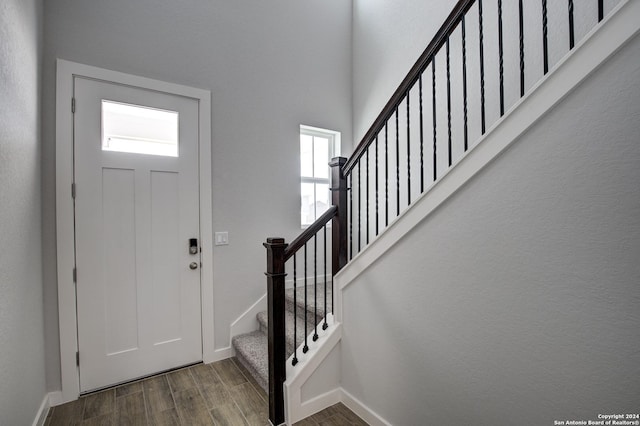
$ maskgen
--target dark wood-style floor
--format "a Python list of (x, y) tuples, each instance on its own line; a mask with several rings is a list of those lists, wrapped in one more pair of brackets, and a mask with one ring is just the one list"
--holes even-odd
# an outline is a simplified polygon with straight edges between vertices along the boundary
[[(69, 403), (54, 407), (50, 411), (44, 426), (72, 425), (127, 426), (161, 426), (168, 425), (185, 426), (208, 425), (268, 425), (268, 396), (248, 372), (234, 357), (207, 365), (201, 364), (91, 394)], [(367, 424), (342, 404), (336, 404), (296, 424), (302, 426), (366, 425)]]

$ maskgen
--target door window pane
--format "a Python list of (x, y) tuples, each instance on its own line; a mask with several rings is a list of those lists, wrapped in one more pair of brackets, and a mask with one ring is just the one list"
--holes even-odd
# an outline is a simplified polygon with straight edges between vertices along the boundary
[(102, 150), (176, 157), (178, 156), (178, 126), (179, 116), (178, 112), (155, 109), (148, 107), (103, 100), (102, 105)]

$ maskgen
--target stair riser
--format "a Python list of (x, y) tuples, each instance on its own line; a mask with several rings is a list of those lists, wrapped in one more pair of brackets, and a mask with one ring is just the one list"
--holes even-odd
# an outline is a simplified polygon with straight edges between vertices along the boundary
[[(307, 321), (313, 321), (314, 314), (316, 314), (315, 319), (316, 317), (316, 323), (318, 323), (324, 319), (324, 311), (319, 309), (317, 313), (314, 313), (314, 309), (312, 307), (308, 307), (307, 312)], [(295, 313), (300, 319), (304, 321), (305, 313), (304, 304), (299, 302), (296, 307)], [(292, 300), (288, 299), (286, 301), (286, 309), (293, 313), (294, 311), (294, 304)]]
[[(286, 349), (287, 357), (293, 353), (294, 347), (294, 340), (292, 334), (286, 334), (286, 341), (287, 347)], [(296, 347), (301, 345), (304, 341), (305, 334), (304, 328), (300, 327), (300, 323), (298, 324), (299, 328), (296, 337), (298, 342)], [(258, 316), (258, 320), (260, 327), (260, 331), (267, 335), (268, 333), (268, 325), (266, 321), (264, 321), (262, 316)], [(313, 333), (314, 327), (314, 323), (307, 323), (307, 336)], [(319, 323), (317, 324), (318, 330), (321, 330), (321, 324)], [(293, 325), (287, 323), (287, 330)], [(305, 321), (299, 318), (299, 321)]]

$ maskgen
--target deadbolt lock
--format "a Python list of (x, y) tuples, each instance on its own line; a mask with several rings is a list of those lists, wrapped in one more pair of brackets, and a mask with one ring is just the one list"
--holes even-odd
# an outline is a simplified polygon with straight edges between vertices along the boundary
[(197, 254), (198, 252), (198, 242), (197, 238), (190, 238), (189, 241), (189, 253), (193, 255)]

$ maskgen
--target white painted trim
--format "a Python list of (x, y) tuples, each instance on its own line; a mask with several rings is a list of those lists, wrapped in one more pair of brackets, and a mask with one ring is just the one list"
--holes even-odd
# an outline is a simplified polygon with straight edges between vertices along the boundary
[(200, 189), (199, 193), (200, 205), (200, 235), (201, 257), (202, 266), (200, 270), (201, 274), (201, 297), (203, 362), (208, 363), (215, 359), (214, 320), (214, 281), (213, 240), (214, 234), (213, 230), (212, 169), (211, 110), (211, 91), (198, 89), (196, 98), (199, 102), (199, 175)]
[(50, 407), (50, 401), (49, 394), (45, 394), (42, 402), (32, 424), (34, 426), (43, 426), (46, 420)]
[(471, 149), (428, 190), (424, 193), (400, 216), (393, 221), (368, 247), (353, 258), (334, 278), (337, 290), (336, 321), (342, 321), (342, 298), (341, 291), (421, 222), (427, 218), (450, 197), (510, 146), (534, 124), (570, 93), (640, 31), (640, 1), (623, 0), (602, 22), (592, 29), (570, 54), (564, 58), (500, 119), (487, 132), (475, 146)]
[(232, 345), (232, 339), (236, 336), (254, 331), (259, 329), (259, 324), (257, 318), (257, 313), (267, 310), (267, 294), (265, 294), (242, 314), (230, 325), (230, 338), (229, 342), (233, 355), (235, 355)]
[(286, 424), (290, 426), (294, 423), (311, 416), (325, 409), (334, 405), (341, 401), (343, 404), (371, 426), (389, 426), (392, 424), (386, 420), (348, 392), (343, 387), (338, 387), (323, 394), (317, 396), (303, 403), (295, 409), (295, 420), (291, 421), (287, 420)]
[(233, 349), (230, 345), (229, 347), (220, 348), (215, 350), (211, 359), (203, 362), (206, 363), (206, 364), (223, 360), (234, 356)]
[(77, 347), (76, 299), (72, 273), (75, 262), (74, 249), (73, 202), (71, 196), (71, 185), (73, 181), (73, 118), (71, 112), (71, 99), (73, 95), (73, 77), (77, 75), (188, 97), (197, 100), (199, 105), (199, 156), (200, 236), (202, 251), (201, 288), (203, 361), (210, 362), (215, 359), (214, 338), (212, 198), (211, 141), (211, 95), (209, 91), (122, 73), (58, 59), (57, 64), (56, 89), (56, 213), (58, 292), (62, 393), (62, 402), (68, 402), (77, 399), (80, 393), (79, 382), (79, 372), (74, 358)]
[(58, 60), (57, 64), (56, 87), (56, 227), (57, 249), (57, 271), (61, 374), (61, 379), (63, 402), (77, 399), (79, 395), (79, 375), (75, 360), (75, 353), (77, 349), (77, 330), (75, 300), (75, 291), (73, 281), (73, 268), (75, 264), (74, 253), (74, 219), (73, 202), (71, 196), (71, 185), (73, 181), (73, 160), (72, 133), (73, 121), (70, 104), (73, 91), (73, 65), (65, 61)]
[(330, 158), (336, 157), (340, 155), (341, 151), (341, 132), (333, 130), (323, 128), (300, 124), (299, 128), (301, 134), (309, 134), (315, 136), (324, 137), (329, 136), (331, 140), (329, 145), (333, 144), (333, 147), (330, 146)]
[(390, 426), (391, 424), (372, 410), (367, 406), (348, 392), (342, 388), (340, 388), (341, 392), (341, 402), (348, 408), (372, 426)]
[(331, 390), (302, 403), (299, 410), (300, 417), (298, 421), (315, 414), (342, 401), (342, 393), (340, 387), (335, 389)]
[(53, 391), (55, 392), (50, 392), (48, 395), (49, 402), (49, 406), (52, 407), (63, 404), (63, 399), (62, 392), (60, 391)]
[(287, 424), (290, 425), (312, 414), (309, 410), (319, 408), (315, 413), (330, 405), (322, 406), (321, 402), (326, 400), (319, 399), (309, 406), (304, 407), (301, 398), (301, 391), (303, 386), (331, 352), (341, 339), (342, 335), (342, 327), (340, 323), (335, 322), (333, 315), (329, 314), (327, 318), (327, 323), (329, 326), (326, 330), (318, 329), (318, 340), (314, 342), (312, 338), (308, 339), (309, 350), (305, 355), (301, 350), (297, 350), (299, 363), (294, 366), (291, 365), (293, 354), (289, 357), (286, 363), (286, 375), (287, 379), (284, 384), (285, 409)]

